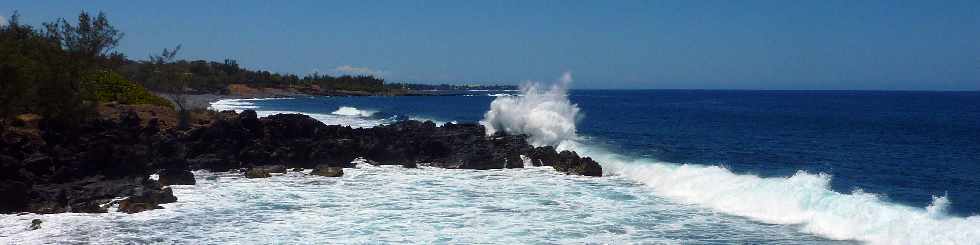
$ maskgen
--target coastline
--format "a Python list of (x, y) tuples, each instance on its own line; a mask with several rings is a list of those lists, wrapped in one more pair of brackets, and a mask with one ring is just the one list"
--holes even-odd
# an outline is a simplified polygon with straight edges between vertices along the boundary
[[(473, 123), (436, 125), (431, 122), (408, 120), (369, 128), (329, 125), (303, 114), (278, 114), (259, 118), (254, 110), (207, 112), (193, 114), (191, 128), (184, 129), (174, 128), (170, 113), (148, 109), (163, 107), (155, 106), (110, 104), (99, 105), (102, 117), (86, 121), (72, 128), (56, 128), (27, 124), (4, 130), (0, 144), (0, 172), (7, 173), (0, 183), (0, 193), (10, 199), (0, 207), (0, 213), (107, 213), (110, 207), (127, 214), (162, 208), (160, 204), (179, 202), (169, 185), (194, 185), (193, 170), (208, 170), (214, 172), (236, 172), (248, 178), (266, 178), (289, 169), (313, 169), (310, 174), (331, 177), (343, 176), (343, 169), (356, 167), (351, 163), (360, 158), (374, 165), (399, 165), (409, 169), (424, 166), (452, 169), (473, 169), (480, 170), (551, 166), (558, 172), (574, 175), (602, 176), (602, 167), (590, 158), (580, 156), (572, 151), (561, 151), (549, 146), (536, 147), (529, 144), (527, 135), (488, 134), (483, 125)], [(202, 94), (185, 98), (196, 106), (205, 108), (211, 101), (245, 97)]]
[[(295, 91), (276, 89), (262, 89), (260, 90), (251, 90), (244, 92), (236, 89), (234, 93), (222, 94), (212, 93), (190, 94), (181, 95), (184, 101), (185, 107), (190, 110), (207, 110), (212, 103), (222, 100), (233, 99), (257, 99), (280, 98), (306, 97), (315, 96), (334, 96), (338, 97), (361, 96), (463, 96), (478, 92), (485, 92), (491, 94), (497, 94), (518, 91), (516, 90), (430, 90), (422, 91), (410, 90), (394, 92), (374, 93), (355, 91), (335, 91), (327, 93), (306, 93)], [(174, 104), (174, 97), (167, 93), (161, 92), (153, 92), (157, 95), (166, 99)]]

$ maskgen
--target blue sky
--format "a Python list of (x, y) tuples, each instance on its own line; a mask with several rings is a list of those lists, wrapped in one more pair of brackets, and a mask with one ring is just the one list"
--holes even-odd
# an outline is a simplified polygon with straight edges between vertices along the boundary
[(958, 90), (980, 90), (980, 1), (478, 1), (69, 1), (7, 0), (0, 4), (0, 14), (7, 16), (18, 9), (26, 23), (37, 24), (60, 17), (73, 18), (82, 10), (107, 12), (111, 22), (127, 34), (117, 49), (132, 58), (141, 59), (177, 44), (183, 45), (181, 58), (214, 60), (235, 59), (247, 67), (302, 74), (318, 71), (322, 73), (370, 73), (383, 75), (388, 81), (435, 82), (499, 81), (511, 84), (526, 80), (555, 81), (563, 71), (573, 72), (576, 88), (811, 89)]

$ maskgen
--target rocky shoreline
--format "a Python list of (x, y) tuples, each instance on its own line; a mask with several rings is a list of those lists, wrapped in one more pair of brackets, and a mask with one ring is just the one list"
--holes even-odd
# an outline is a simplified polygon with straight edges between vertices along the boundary
[[(132, 213), (158, 208), (160, 204), (178, 201), (167, 185), (195, 184), (192, 170), (239, 171), (248, 178), (263, 178), (292, 169), (312, 169), (311, 174), (332, 177), (343, 175), (344, 168), (351, 168), (355, 159), (378, 165), (400, 165), (407, 168), (422, 166), (459, 169), (487, 169), (522, 168), (527, 164), (535, 166), (550, 166), (563, 173), (590, 176), (602, 176), (602, 170), (597, 162), (570, 151), (557, 152), (552, 146), (535, 147), (528, 144), (526, 135), (497, 134), (487, 137), (485, 128), (478, 124), (449, 124), (438, 126), (431, 122), (405, 121), (369, 128), (355, 128), (325, 124), (302, 114), (280, 114), (258, 119), (254, 111), (247, 110), (240, 113), (226, 111), (215, 114), (210, 123), (185, 130), (162, 127), (158, 118), (143, 120), (134, 112), (125, 112), (113, 119), (94, 119), (70, 129), (41, 124), (4, 129), (0, 138), (0, 194), (5, 200), (0, 203), (0, 213), (59, 213), (64, 212), (103, 213), (116, 206), (120, 212)], [(149, 178), (156, 173), (157, 179)]]

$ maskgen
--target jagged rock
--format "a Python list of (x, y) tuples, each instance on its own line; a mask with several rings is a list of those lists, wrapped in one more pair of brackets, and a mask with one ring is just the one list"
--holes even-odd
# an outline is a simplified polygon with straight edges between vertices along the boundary
[(82, 201), (74, 203), (70, 203), (68, 212), (79, 213), (105, 213), (108, 211), (105, 205), (112, 201), (110, 200), (112, 199), (105, 198), (101, 199), (97, 199), (85, 201)]
[(136, 213), (148, 210), (164, 208), (158, 204), (177, 202), (177, 198), (173, 194), (172, 190), (168, 187), (164, 187), (159, 190), (152, 190), (135, 193), (135, 195), (127, 197), (119, 202), (118, 211), (126, 213)]
[(557, 161), (553, 166), (557, 171), (572, 174), (588, 176), (602, 176), (602, 171), (601, 166), (589, 157), (581, 158), (575, 151), (565, 151), (559, 152)]
[(29, 230), (37, 230), (41, 228), (41, 223), (42, 225), (43, 221), (39, 219), (33, 219), (30, 226), (29, 225)]
[(161, 185), (165, 186), (172, 185), (195, 185), (196, 183), (193, 173), (187, 170), (178, 170), (164, 169), (157, 173), (159, 177), (158, 181)]
[[(527, 157), (534, 166), (552, 166), (559, 172), (591, 176), (602, 176), (601, 166), (590, 158), (578, 156), (575, 152), (556, 152), (554, 147), (531, 147), (525, 135), (496, 134), (488, 137), (484, 126), (474, 123), (448, 123), (439, 127), (435, 123), (408, 120), (371, 128), (355, 128), (324, 124), (308, 116), (297, 114), (280, 114), (259, 119), (254, 111), (247, 110), (239, 114), (232, 111), (220, 112), (210, 124), (186, 130), (161, 129), (159, 120), (141, 121), (137, 113), (123, 113), (116, 119), (92, 119), (73, 127), (40, 121), (37, 128), (28, 130), (0, 130), (0, 213), (19, 212), (52, 213), (65, 212), (105, 212), (105, 203), (117, 197), (130, 197), (119, 203), (125, 213), (160, 207), (161, 203), (176, 200), (171, 191), (161, 185), (194, 184), (193, 174), (187, 170), (206, 169), (213, 171), (226, 171), (251, 166), (244, 175), (249, 178), (270, 177), (272, 172), (285, 173), (287, 168), (314, 169), (314, 175), (341, 176), (344, 167), (354, 167), (353, 159), (363, 158), (374, 164), (401, 165), (410, 169), (421, 164), (445, 168), (480, 169), (519, 168), (524, 166), (522, 155)], [(147, 180), (150, 173), (160, 173), (160, 182)]]
[(37, 174), (42, 174), (50, 172), (55, 168), (55, 164), (54, 160), (50, 156), (39, 153), (34, 153), (27, 158), (23, 160), (23, 165), (30, 171)]
[(287, 172), (287, 168), (283, 165), (267, 165), (263, 166), (256, 166), (252, 168), (255, 169), (259, 169), (269, 173), (285, 173)]
[(531, 160), (533, 166), (549, 166), (557, 162), (558, 158), (558, 154), (552, 146), (544, 146), (542, 147), (537, 147), (532, 150), (528, 156)]
[(266, 178), (271, 177), (271, 176), (270, 172), (266, 169), (258, 168), (251, 168), (253, 169), (248, 169), (245, 173), (245, 177), (248, 178)]
[(35, 185), (30, 194), (31, 198), (27, 211), (38, 213), (57, 213), (66, 212), (89, 213), (102, 213), (107, 212), (105, 205), (115, 198), (120, 197), (132, 197), (149, 199), (156, 203), (167, 203), (177, 201), (170, 188), (162, 188), (158, 182), (151, 180), (137, 177), (120, 179), (106, 179), (102, 176), (94, 176), (77, 181), (61, 184), (53, 184)]
[(154, 209), (163, 208), (158, 205), (150, 203), (144, 203), (132, 201), (129, 199), (125, 199), (119, 202), (118, 212), (121, 212), (130, 214)]
[(268, 165), (266, 166), (256, 166), (248, 169), (245, 173), (246, 178), (266, 178), (271, 177), (271, 173), (286, 173), (287, 169), (284, 165)]
[(589, 176), (602, 176), (602, 170), (601, 166), (589, 157), (580, 157), (576, 152), (565, 150), (557, 154), (552, 146), (548, 146), (533, 148), (528, 156), (534, 166), (552, 166), (557, 171), (570, 174)]
[(193, 169), (206, 169), (217, 172), (226, 171), (240, 167), (234, 160), (233, 162), (230, 156), (221, 156), (211, 153), (196, 156), (187, 160), (188, 168)]
[[(378, 165), (400, 165), (411, 168), (421, 163), (431, 166), (447, 168), (480, 169), (519, 168), (525, 167), (521, 155), (528, 156), (534, 166), (556, 166), (556, 170), (572, 174), (595, 174), (597, 165), (591, 165), (574, 154), (560, 163), (558, 154), (552, 146), (534, 148), (528, 144), (526, 135), (510, 135), (499, 133), (487, 138), (485, 128), (481, 125), (472, 123), (436, 125), (432, 122), (404, 121), (371, 128), (352, 128), (333, 125), (328, 126), (308, 116), (297, 114), (279, 114), (253, 120), (252, 111), (247, 110), (239, 115), (226, 117), (239, 119), (215, 123), (202, 131), (209, 132), (185, 138), (195, 149), (189, 154), (190, 162), (194, 168), (220, 169), (234, 169), (234, 163), (247, 161), (271, 164), (281, 164), (291, 168), (312, 168), (319, 164), (324, 164), (334, 167), (354, 167), (351, 161), (360, 156)], [(215, 150), (228, 153), (214, 154)], [(246, 128), (249, 123), (257, 123)]]
[[(0, 197), (3, 197), (3, 201), (0, 201), (0, 213), (16, 212), (27, 207), (28, 201), (28, 192), (32, 189), (33, 183), (32, 179), (37, 178), (34, 174), (25, 169), (24, 163), (15, 157), (10, 155), (0, 154)], [(16, 144), (20, 140), (10, 140)], [(4, 137), (4, 141), (11, 139)], [(20, 148), (18, 143), (15, 148)]]
[(311, 174), (316, 175), (327, 177), (339, 177), (343, 175), (344, 174), (343, 169), (344, 168), (338, 167), (334, 167), (326, 165), (318, 165), (311, 173)]
[(260, 130), (259, 125), (257, 114), (254, 110), (246, 110), (240, 113), (238, 118), (241, 122), (242, 126), (250, 130), (256, 131)]

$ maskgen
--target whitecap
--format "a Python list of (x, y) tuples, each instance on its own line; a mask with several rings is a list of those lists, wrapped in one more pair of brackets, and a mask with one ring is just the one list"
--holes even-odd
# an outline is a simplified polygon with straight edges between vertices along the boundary
[(935, 197), (932, 204), (924, 208), (911, 207), (886, 201), (876, 194), (857, 191), (848, 194), (835, 191), (830, 188), (831, 174), (798, 171), (794, 176), (765, 178), (747, 174), (736, 174), (723, 167), (660, 162), (648, 159), (632, 159), (602, 150), (578, 145), (576, 150), (595, 159), (603, 165), (604, 174), (624, 176), (651, 187), (654, 193), (681, 202), (694, 204), (730, 214), (746, 217), (766, 223), (798, 225), (800, 230), (833, 239), (862, 241), (874, 244), (971, 244), (980, 240), (980, 216), (952, 217), (945, 213), (950, 202), (947, 197)]
[(361, 110), (355, 107), (344, 106), (340, 106), (336, 111), (330, 113), (335, 115), (350, 116), (369, 117), (373, 115), (376, 111), (368, 110)]

